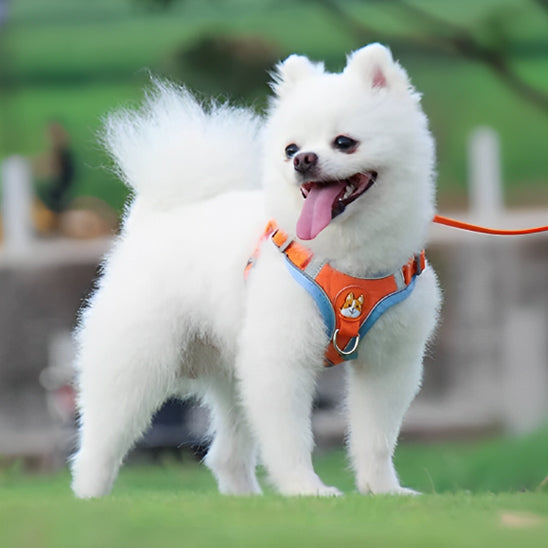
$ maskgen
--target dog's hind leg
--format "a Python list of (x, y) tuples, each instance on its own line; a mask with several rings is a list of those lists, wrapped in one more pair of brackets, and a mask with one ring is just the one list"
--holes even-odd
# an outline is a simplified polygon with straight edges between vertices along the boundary
[(72, 461), (73, 491), (80, 499), (103, 496), (109, 492), (120, 465), (127, 452), (147, 427), (154, 412), (170, 394), (180, 359), (179, 348), (167, 319), (164, 326), (159, 324), (158, 316), (140, 321), (137, 317), (126, 316), (124, 321), (103, 315), (106, 310), (92, 310), (80, 335), (79, 379), (80, 446)]
[(219, 377), (212, 380), (203, 399), (211, 411), (213, 441), (205, 459), (205, 463), (211, 470), (217, 480), (219, 491), (224, 494), (244, 495), (262, 493), (256, 478), (256, 443), (252, 436), (236, 393), (234, 378)]

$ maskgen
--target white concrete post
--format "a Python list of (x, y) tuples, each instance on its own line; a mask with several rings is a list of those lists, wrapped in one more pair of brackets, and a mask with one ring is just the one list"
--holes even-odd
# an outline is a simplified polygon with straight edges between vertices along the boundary
[(504, 204), (501, 173), (500, 146), (498, 134), (490, 127), (478, 127), (471, 133), (468, 144), (468, 156), (470, 208), (473, 218), (477, 221), (488, 222), (497, 218), (503, 212)]
[(1, 167), (2, 197), (1, 207), (4, 244), (5, 251), (13, 255), (23, 255), (29, 252), (33, 239), (32, 206), (33, 194), (31, 180), (31, 171), (28, 161), (19, 156), (13, 156), (4, 160)]
[[(463, 307), (463, 328), (470, 359), (468, 370), (471, 385), (466, 391), (476, 390), (477, 397), (481, 397), (487, 414), (500, 420), (501, 413), (497, 388), (500, 384), (501, 370), (500, 356), (505, 351), (500, 348), (506, 342), (500, 340), (503, 320), (502, 310), (507, 311), (507, 296), (498, 294), (495, 289), (501, 282), (498, 267), (503, 262), (502, 251), (499, 244), (504, 243), (485, 236), (477, 236), (473, 245), (465, 247), (463, 261), (466, 266), (461, 275)], [(497, 227), (503, 212), (503, 199), (501, 177), (499, 142), (498, 135), (493, 129), (486, 127), (477, 127), (471, 134), (468, 141), (468, 175), (469, 209), (472, 222)]]

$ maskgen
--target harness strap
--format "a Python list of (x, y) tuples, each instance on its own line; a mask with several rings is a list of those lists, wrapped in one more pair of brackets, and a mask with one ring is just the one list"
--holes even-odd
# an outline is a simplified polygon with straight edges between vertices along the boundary
[(347, 275), (331, 267), (327, 262), (316, 259), (311, 250), (291, 238), (283, 231), (277, 228), (275, 221), (270, 221), (260, 239), (256, 249), (245, 269), (246, 277), (259, 254), (262, 243), (269, 237), (285, 257), (288, 269), (293, 278), (308, 291), (313, 298), (322, 316), (328, 337), (330, 341), (325, 356), (325, 365), (330, 366), (356, 358), (359, 342), (372, 327), (384, 312), (410, 295), (415, 285), (415, 278), (426, 268), (425, 251), (413, 257), (400, 269), (390, 275), (376, 278), (358, 278)]

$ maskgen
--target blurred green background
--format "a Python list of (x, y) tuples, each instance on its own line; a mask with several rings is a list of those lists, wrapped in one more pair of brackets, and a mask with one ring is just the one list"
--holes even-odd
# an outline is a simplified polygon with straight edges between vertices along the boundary
[[(138, 105), (153, 73), (184, 84), (197, 92), (263, 109), (268, 95), (268, 69), (294, 51), (325, 62), (332, 71), (344, 66), (345, 54), (373, 40), (386, 43), (408, 71), (422, 98), (438, 147), (439, 199), (441, 209), (466, 207), (466, 140), (475, 126), (490, 125), (500, 134), (505, 190), (509, 206), (548, 204), (548, 0), (291, 0), (0, 0), (0, 160), (14, 153), (36, 158), (48, 148), (46, 125), (55, 118), (69, 130), (78, 166), (74, 194), (98, 196), (121, 212), (127, 191), (109, 170), (109, 161), (99, 144), (100, 119), (113, 109)], [(181, 546), (330, 546), (338, 541), (346, 546), (541, 546), (548, 533), (548, 432), (545, 428), (524, 438), (489, 440), (466, 444), (402, 445), (395, 458), (403, 483), (428, 493), (421, 498), (358, 497), (355, 493), (338, 500), (285, 500), (268, 492), (264, 499), (218, 497), (211, 474), (195, 462), (124, 468), (112, 498), (77, 504), (70, 493), (68, 472), (64, 469), (52, 476), (27, 476), (23, 460), (0, 459), (0, 546)], [(351, 493), (354, 484), (341, 450), (317, 456), (318, 471), (325, 479)]]
[(70, 133), (79, 165), (75, 195), (97, 195), (120, 211), (126, 195), (124, 188), (105, 167), (109, 164), (97, 141), (101, 117), (116, 107), (137, 105), (149, 80), (149, 72), (175, 80), (201, 92), (262, 109), (269, 91), (267, 70), (278, 60), (295, 51), (326, 62), (328, 69), (337, 70), (344, 65), (346, 53), (370, 41), (381, 41), (391, 46), (395, 57), (406, 67), (415, 86), (423, 93), (424, 106), (438, 145), (439, 197), (441, 208), (466, 206), (466, 138), (477, 125), (488, 125), (500, 132), (506, 197), (510, 205), (548, 204), (548, 4), (543, 0), (379, 1), (277, 0), (10, 0), (1, 2), (4, 14), (0, 28), (0, 158), (11, 154), (38, 155), (47, 147), (45, 127), (50, 119), (60, 119)]

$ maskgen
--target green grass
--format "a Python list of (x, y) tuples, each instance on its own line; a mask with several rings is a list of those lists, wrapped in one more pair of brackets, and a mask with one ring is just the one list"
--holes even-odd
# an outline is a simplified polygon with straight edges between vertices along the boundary
[[(72, 502), (57, 497), (31, 502), (16, 497), (0, 519), (3, 525), (0, 537), (5, 548), (63, 547), (163, 547), (247, 546), (254, 547), (353, 546), (462, 547), (525, 547), (542, 546), (548, 532), (548, 515), (546, 497), (541, 495), (486, 495), (474, 497), (470, 495), (424, 496), (420, 499), (397, 499), (390, 497), (364, 498), (354, 495), (338, 500), (286, 499), (271, 496), (263, 499), (223, 498), (198, 493), (163, 496), (150, 493), (144, 498), (121, 496), (102, 501)], [(518, 528), (504, 525), (509, 515), (523, 519), (527, 525)]]
[(318, 455), (316, 459), (317, 470), (326, 482), (338, 485), (347, 495), (338, 499), (282, 498), (268, 490), (263, 497), (227, 497), (217, 494), (213, 479), (205, 468), (188, 457), (182, 464), (167, 462), (162, 466), (127, 465), (123, 468), (112, 495), (101, 500), (77, 501), (70, 494), (68, 473), (64, 471), (54, 476), (30, 476), (22, 474), (16, 465), (0, 471), (0, 545), (4, 548), (118, 547), (181, 546), (339, 546), (484, 547), (542, 546), (548, 536), (548, 486), (542, 487), (541, 482), (548, 472), (548, 431), (544, 430), (526, 438), (498, 439), (485, 442), (420, 445), (402, 444), (397, 453), (397, 464), (403, 483), (423, 490), (424, 496), (411, 498), (361, 496), (354, 491), (352, 478), (341, 451)]

